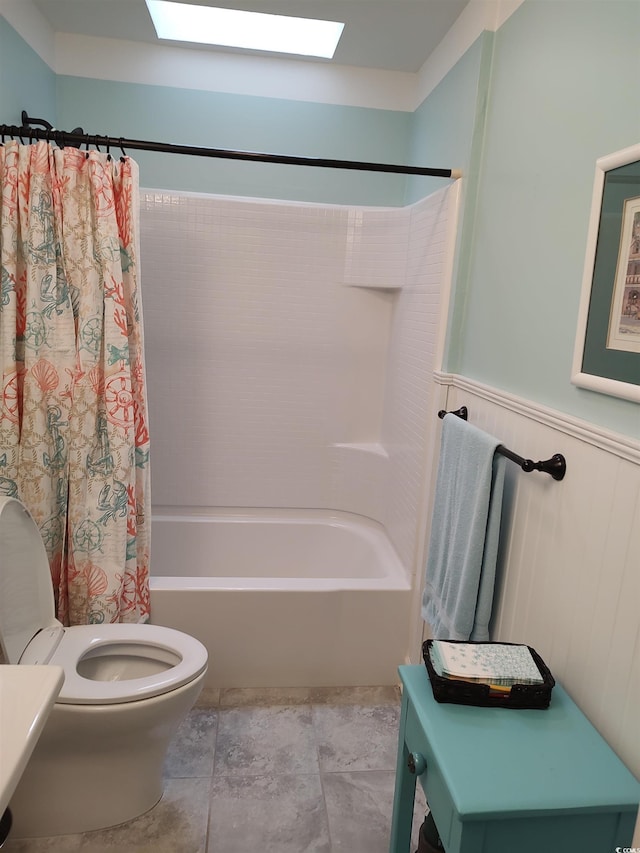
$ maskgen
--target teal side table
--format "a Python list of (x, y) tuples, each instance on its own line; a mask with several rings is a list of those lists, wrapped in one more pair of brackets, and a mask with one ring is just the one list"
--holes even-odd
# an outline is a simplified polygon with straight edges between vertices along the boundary
[(435, 702), (425, 666), (401, 666), (399, 670), (403, 691), (390, 853), (409, 853), (416, 778), (420, 779), (446, 853), (566, 853), (572, 849), (584, 853), (615, 853), (616, 847), (630, 847), (640, 798), (640, 785), (561, 687), (556, 684), (548, 710), (526, 710), (475, 707)]

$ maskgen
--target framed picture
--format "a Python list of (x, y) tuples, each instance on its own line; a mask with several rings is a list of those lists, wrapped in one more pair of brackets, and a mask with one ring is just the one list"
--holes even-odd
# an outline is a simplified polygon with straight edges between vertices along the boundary
[(640, 402), (640, 144), (601, 158), (597, 161), (573, 364), (571, 381), (577, 385), (598, 392)]

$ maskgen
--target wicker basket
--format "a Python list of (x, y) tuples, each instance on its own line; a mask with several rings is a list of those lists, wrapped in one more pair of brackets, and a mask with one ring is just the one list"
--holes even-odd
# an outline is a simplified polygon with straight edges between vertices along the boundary
[[(512, 708), (517, 709), (545, 709), (550, 705), (552, 691), (555, 681), (544, 661), (533, 648), (527, 646), (543, 679), (542, 684), (514, 684), (508, 693), (496, 693), (491, 691), (489, 685), (442, 677), (437, 674), (431, 661), (430, 650), (434, 640), (428, 640), (423, 643), (423, 656), (435, 699), (439, 702), (479, 706)], [(504, 643), (501, 645), (521, 645)], [(463, 641), (446, 641), (450, 642), (465, 642)]]

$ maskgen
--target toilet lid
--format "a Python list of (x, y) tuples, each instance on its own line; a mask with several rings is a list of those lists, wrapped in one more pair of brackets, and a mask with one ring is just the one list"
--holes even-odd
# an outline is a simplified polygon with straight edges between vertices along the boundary
[[(193, 680), (206, 670), (208, 657), (206, 647), (196, 639), (182, 632), (161, 626), (142, 624), (113, 623), (105, 625), (77, 626), (65, 629), (63, 638), (48, 663), (63, 667), (65, 676), (63, 685), (55, 702), (69, 704), (106, 704), (125, 703), (157, 696), (172, 691)], [(78, 671), (78, 665), (81, 660), (97, 650), (109, 651), (110, 647), (117, 653), (124, 648), (126, 654), (157, 661), (179, 658), (179, 662), (163, 671), (145, 677), (103, 681), (84, 677)]]
[(21, 502), (13, 498), (2, 496), (0, 500), (0, 645), (8, 663), (17, 665), (26, 647), (39, 630), (56, 624), (53, 588), (47, 555), (41, 535), (34, 520)]

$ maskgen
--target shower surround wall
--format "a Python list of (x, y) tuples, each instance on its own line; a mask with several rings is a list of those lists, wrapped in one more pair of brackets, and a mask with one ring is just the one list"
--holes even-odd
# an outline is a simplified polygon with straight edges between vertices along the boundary
[(141, 235), (150, 420), (153, 432), (153, 504), (163, 508), (267, 507), (324, 508), (361, 514), (384, 525), (408, 572), (413, 572), (424, 524), (422, 516), (428, 435), (434, 418), (431, 377), (435, 364), (443, 285), (448, 279), (458, 189), (454, 184), (407, 208), (375, 208), (280, 202), (142, 190)]

